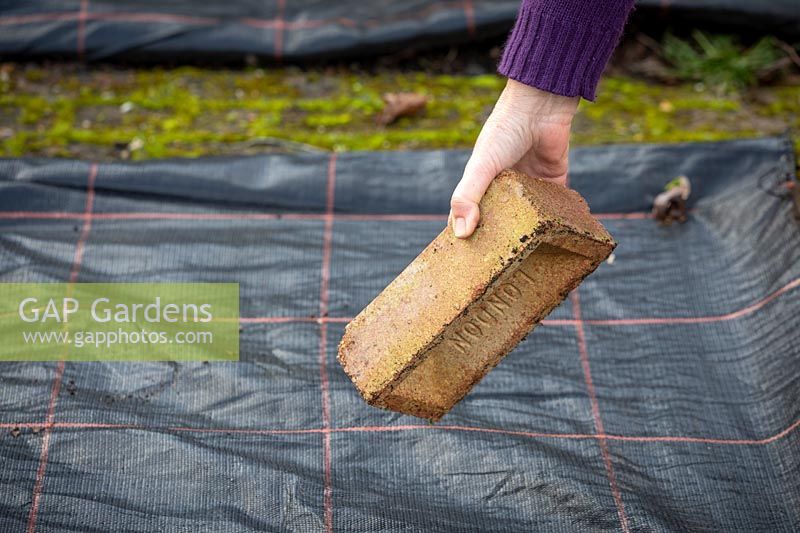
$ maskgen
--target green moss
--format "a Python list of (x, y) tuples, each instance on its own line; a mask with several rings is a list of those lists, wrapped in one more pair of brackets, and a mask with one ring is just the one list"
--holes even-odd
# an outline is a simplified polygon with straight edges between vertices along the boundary
[(45, 79), (46, 75), (42, 69), (36, 68), (29, 68), (24, 71), (24, 77), (27, 81), (34, 82), (39, 82)]
[[(132, 71), (97, 70), (82, 74), (17, 66), (0, 85), (0, 126), (13, 130), (13, 135), (0, 142), (0, 156), (57, 155), (80, 157), (110, 157), (114, 145), (140, 138), (145, 144), (132, 155), (138, 159), (236, 152), (253, 138), (277, 138), (333, 150), (413, 149), (418, 148), (470, 148), (506, 81), (498, 76), (429, 75), (421, 72), (391, 72), (368, 76), (345, 71), (302, 71), (296, 68), (232, 70), (205, 70), (194, 68), (136, 70)], [(800, 128), (800, 87), (760, 88), (756, 99), (750, 93), (730, 92), (721, 98), (717, 92), (693, 85), (662, 86), (622, 77), (605, 78), (596, 103), (581, 102), (573, 133), (574, 145), (619, 142), (671, 142), (722, 139), (780, 133), (788, 127)], [(428, 108), (417, 116), (405, 118), (386, 128), (375, 127), (375, 116), (383, 107), (382, 94), (403, 91), (418, 92), (429, 96)]]
[(313, 115), (305, 117), (303, 124), (312, 128), (324, 128), (346, 126), (353, 122), (353, 116), (349, 113), (337, 113), (339, 114), (321, 115)]

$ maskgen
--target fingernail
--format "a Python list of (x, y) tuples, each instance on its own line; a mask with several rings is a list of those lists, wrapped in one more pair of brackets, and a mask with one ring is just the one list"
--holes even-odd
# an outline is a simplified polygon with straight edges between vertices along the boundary
[(459, 217), (455, 219), (454, 232), (456, 237), (461, 238), (466, 236), (466, 221), (463, 217)]

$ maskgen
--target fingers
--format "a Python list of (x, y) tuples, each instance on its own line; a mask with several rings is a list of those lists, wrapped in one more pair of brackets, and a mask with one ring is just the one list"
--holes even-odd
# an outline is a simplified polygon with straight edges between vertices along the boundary
[(525, 124), (519, 121), (519, 117), (509, 114), (499, 102), (492, 114), (484, 125), (475, 145), (473, 152), (466, 166), (462, 178), (452, 194), (450, 220), (455, 236), (459, 238), (467, 238), (475, 231), (480, 219), (479, 203), (491, 182), (501, 171), (512, 166), (524, 155), (531, 143)]
[(557, 168), (543, 165), (533, 149), (512, 167), (513, 169), (527, 175), (554, 182), (560, 185), (567, 186), (568, 182), (567, 170), (568, 164), (565, 157), (565, 162)]
[(569, 142), (569, 128), (556, 125), (541, 125), (536, 135), (532, 146), (522, 158), (512, 167), (526, 175), (552, 181), (566, 187), (567, 181)]
[(453, 193), (450, 204), (451, 208), (449, 220), (455, 236), (462, 239), (470, 236), (476, 228), (480, 218), (479, 203), (490, 183), (503, 168), (492, 161), (493, 158), (483, 153), (477, 148), (468, 162), (463, 176)]

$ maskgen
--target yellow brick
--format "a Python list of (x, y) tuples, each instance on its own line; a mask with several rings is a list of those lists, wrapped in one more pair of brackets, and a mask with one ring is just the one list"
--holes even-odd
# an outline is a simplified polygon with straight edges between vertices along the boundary
[(587, 205), (576, 191), (506, 170), (493, 181), (481, 203), (481, 224), (468, 240), (457, 239), (447, 227), (422, 252), (385, 290), (348, 324), (339, 347), (338, 360), (365, 400), (372, 405), (437, 421), (479, 381), (612, 252), (616, 244), (599, 222), (590, 215)]

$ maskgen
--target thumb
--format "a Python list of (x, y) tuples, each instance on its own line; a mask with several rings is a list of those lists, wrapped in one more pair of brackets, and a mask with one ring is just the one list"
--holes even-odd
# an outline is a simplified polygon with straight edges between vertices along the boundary
[(504, 168), (492, 157), (477, 146), (467, 164), (462, 178), (456, 187), (451, 198), (451, 208), (449, 220), (456, 238), (467, 238), (475, 231), (480, 218), (479, 203), (491, 182)]

